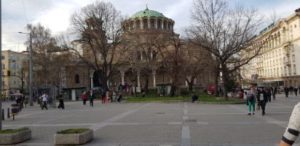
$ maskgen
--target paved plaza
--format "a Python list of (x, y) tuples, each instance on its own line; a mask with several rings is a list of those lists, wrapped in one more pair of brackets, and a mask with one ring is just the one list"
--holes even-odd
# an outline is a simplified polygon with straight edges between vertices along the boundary
[[(290, 113), (293, 107), (300, 99), (300, 97), (291, 97), (287, 99), (280, 95), (276, 101), (273, 101), (267, 105), (267, 114), (263, 117), (258, 110), (254, 116), (248, 116), (246, 105), (242, 104), (232, 105), (200, 104), (184, 103), (111, 103), (103, 105), (100, 101), (96, 101), (93, 107), (82, 105), (82, 102), (66, 102), (66, 109), (62, 110), (51, 108), (41, 111), (38, 105), (25, 108), (22, 112), (17, 115), (16, 120), (6, 119), (3, 123), (4, 128), (29, 127), (32, 129), (32, 139), (19, 145), (30, 146), (53, 146), (53, 136), (56, 131), (67, 128), (82, 127), (90, 128), (94, 130), (94, 140), (87, 146), (253, 146), (275, 146), (279, 141), (287, 124)], [(8, 107), (11, 103), (5, 102), (3, 107)]]

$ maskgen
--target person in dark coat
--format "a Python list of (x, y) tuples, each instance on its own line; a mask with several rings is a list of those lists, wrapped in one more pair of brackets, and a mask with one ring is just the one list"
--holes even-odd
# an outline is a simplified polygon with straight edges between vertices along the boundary
[(264, 88), (262, 92), (263, 95), (260, 99), (260, 105), (262, 110), (262, 114), (264, 117), (265, 113), (266, 105), (269, 99), (270, 96), (271, 98), (271, 93), (269, 89), (268, 88)]
[(62, 94), (59, 94), (58, 97), (59, 103), (58, 108), (64, 109), (65, 108), (64, 104), (64, 100)]
[(95, 94), (91, 91), (89, 96), (90, 106), (94, 107), (93, 106), (93, 102), (95, 97)]
[(122, 93), (119, 93), (119, 98), (118, 96), (117, 102), (121, 103), (119, 102), (121, 102), (123, 98)]
[(298, 91), (298, 87), (297, 89), (295, 86), (294, 91), (295, 96), (297, 96)]
[(192, 103), (193, 103), (198, 100), (198, 97), (195, 93), (192, 97)]
[(284, 87), (284, 91), (286, 96), (287, 99), (289, 95), (289, 88), (288, 87)]
[(272, 91), (273, 100), (277, 99), (276, 98), (277, 91), (277, 87), (274, 87)]

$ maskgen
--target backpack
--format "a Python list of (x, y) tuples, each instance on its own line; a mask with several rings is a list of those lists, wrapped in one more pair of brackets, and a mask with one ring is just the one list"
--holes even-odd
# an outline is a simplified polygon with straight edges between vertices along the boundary
[(253, 100), (254, 102), (254, 98), (255, 98), (253, 94), (248, 94), (247, 96), (247, 100), (252, 102)]

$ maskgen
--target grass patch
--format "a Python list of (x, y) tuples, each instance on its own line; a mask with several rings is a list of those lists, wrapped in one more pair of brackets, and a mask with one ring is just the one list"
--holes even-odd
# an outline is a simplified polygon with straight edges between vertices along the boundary
[(22, 131), (29, 130), (29, 128), (25, 127), (21, 128), (15, 129), (10, 129), (0, 130), (0, 134), (11, 134), (16, 133)]
[(78, 128), (76, 129), (67, 129), (60, 131), (57, 132), (57, 134), (77, 134), (85, 132), (91, 129), (85, 128)]
[[(192, 100), (191, 95), (189, 96), (177, 96), (173, 97), (167, 96), (157, 96), (147, 95), (144, 97), (143, 97), (139, 95), (137, 96), (127, 96), (126, 98), (127, 102), (191, 102)], [(215, 96), (202, 93), (203, 94), (198, 94), (198, 98), (199, 97), (197, 102), (201, 103), (214, 104), (240, 104), (244, 103), (244, 100), (235, 98), (228, 98), (228, 100), (227, 100), (223, 97), (215, 97)]]

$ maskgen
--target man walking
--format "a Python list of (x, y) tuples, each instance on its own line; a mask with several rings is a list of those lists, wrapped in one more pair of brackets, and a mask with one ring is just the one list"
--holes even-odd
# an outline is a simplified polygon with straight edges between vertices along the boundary
[(59, 103), (58, 108), (64, 109), (65, 108), (64, 104), (64, 100), (62, 95), (60, 93), (58, 96)]
[(94, 95), (95, 96), (93, 92), (93, 91), (91, 91), (89, 97), (90, 102), (90, 106), (94, 107), (93, 106)]
[(289, 88), (288, 87), (284, 87), (284, 91), (286, 96), (286, 98), (288, 98), (289, 92)]
[(271, 95), (270, 90), (266, 88), (264, 88), (262, 92), (263, 94), (259, 100), (262, 111), (262, 115), (264, 116), (265, 114), (265, 110), (267, 102), (268, 102)]
[(47, 105), (48, 100), (48, 96), (45, 92), (41, 97), (42, 103), (41, 109), (43, 110), (45, 108), (47, 110), (48, 110)]

